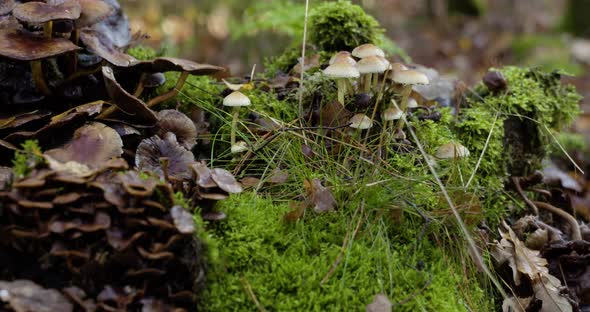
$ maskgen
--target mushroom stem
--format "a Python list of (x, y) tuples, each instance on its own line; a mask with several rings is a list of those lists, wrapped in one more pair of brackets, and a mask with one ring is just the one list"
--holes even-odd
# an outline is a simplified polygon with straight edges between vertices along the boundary
[(43, 27), (44, 33), (44, 37), (49, 39), (52, 38), (53, 28), (53, 21), (48, 21), (46, 23), (45, 22)]
[(236, 135), (237, 123), (239, 116), (239, 107), (235, 107), (233, 108), (232, 121), (231, 127), (230, 140), (231, 146), (234, 146), (236, 143)]
[(342, 105), (345, 105), (345, 100), (346, 86), (346, 82), (344, 78), (339, 78), (341, 79), (337, 79), (338, 100)]
[(139, 79), (139, 81), (133, 94), (135, 97), (139, 97), (143, 91), (144, 89), (144, 83), (143, 83), (147, 75), (147, 73), (143, 72), (145, 73), (142, 73)]
[(151, 107), (158, 103), (159, 103), (174, 97), (178, 94), (185, 82), (189, 75), (189, 72), (183, 71), (185, 72), (182, 72), (177, 82), (175, 87), (167, 92), (156, 97), (147, 102), (147, 107)]
[[(407, 109), (408, 101), (412, 91), (412, 85), (406, 85), (403, 90), (402, 93), (402, 101), (400, 109), (405, 115)], [(399, 119), (396, 129), (397, 130), (401, 129), (403, 124), (403, 119)]]
[(364, 74), (364, 78), (363, 87), (364, 92), (369, 92), (371, 87), (372, 74), (370, 73), (366, 73), (368, 74)]
[(36, 61), (31, 61), (31, 67), (32, 77), (34, 81), (35, 85), (43, 94), (47, 95), (51, 95), (51, 92), (45, 81), (43, 76), (42, 61), (40, 60), (34, 60)]
[(379, 80), (379, 75), (378, 73), (374, 73), (372, 79), (372, 84), (375, 89), (377, 88)]

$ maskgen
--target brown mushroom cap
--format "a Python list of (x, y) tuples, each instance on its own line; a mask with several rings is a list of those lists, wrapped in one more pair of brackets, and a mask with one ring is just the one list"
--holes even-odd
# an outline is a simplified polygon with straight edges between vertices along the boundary
[(0, 32), (0, 56), (16, 60), (27, 61), (31, 61), (43, 59), (56, 56), (80, 49), (80, 48), (67, 39), (61, 38), (56, 38), (50, 39), (38, 37), (24, 30), (6, 29), (2, 29)]
[(81, 12), (81, 7), (77, 0), (66, 0), (59, 4), (53, 5), (42, 2), (33, 2), (21, 3), (14, 7), (12, 14), (21, 21), (29, 23), (44, 23), (49, 21), (66, 19), (67, 20), (79, 19)]
[(181, 112), (173, 109), (169, 109), (158, 112), (158, 118), (159, 120), (156, 126), (157, 130), (156, 134), (162, 138), (168, 132), (174, 133), (179, 143), (188, 150), (191, 150), (196, 143), (197, 131), (195, 125), (191, 119)]
[(115, 12), (115, 8), (105, 2), (101, 0), (78, 0), (81, 8), (81, 13), (79, 19), (75, 21), (76, 27), (80, 28), (93, 25), (103, 20)]
[(0, 15), (2, 15), (10, 13), (13, 9), (15, 5), (15, 1), (13, 0), (1, 0), (0, 3)]
[(155, 112), (147, 107), (145, 103), (141, 100), (124, 90), (116, 80), (112, 68), (104, 65), (102, 72), (107, 92), (112, 100), (112, 102), (126, 114), (133, 114), (146, 123), (153, 124), (157, 122), (157, 116)]
[(98, 32), (86, 29), (80, 32), (80, 39), (84, 44), (88, 50), (108, 61), (110, 63), (116, 66), (123, 67), (128, 67), (138, 62), (138, 60), (133, 57), (122, 52), (116, 49), (114, 45), (109, 38)]
[(192, 75), (209, 75), (225, 70), (221, 67), (207, 64), (202, 64), (183, 59), (171, 57), (160, 57), (149, 61), (142, 61), (132, 65), (134, 69), (144, 72), (168, 72), (172, 71), (181, 72), (187, 72)]
[(73, 161), (87, 165), (91, 167), (100, 166), (113, 157), (117, 157), (123, 154), (123, 143), (118, 133), (113, 129), (101, 123), (94, 122), (80, 128), (75, 131), (74, 136), (71, 141), (62, 147), (50, 150), (44, 153), (63, 163)]
[(142, 141), (137, 148), (135, 159), (135, 163), (139, 170), (150, 171), (164, 177), (164, 171), (160, 163), (160, 158), (168, 158), (169, 161), (167, 169), (170, 176), (181, 180), (187, 180), (192, 178), (192, 173), (189, 166), (194, 163), (194, 155), (189, 151), (179, 145), (174, 134), (168, 132), (162, 139), (157, 135)]

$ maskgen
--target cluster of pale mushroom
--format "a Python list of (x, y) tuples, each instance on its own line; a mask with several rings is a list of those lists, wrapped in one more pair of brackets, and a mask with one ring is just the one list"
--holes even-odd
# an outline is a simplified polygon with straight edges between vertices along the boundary
[[(383, 95), (378, 90), (385, 86), (386, 82), (391, 81), (393, 90), (399, 90), (402, 99), (400, 107), (392, 97), (391, 104), (381, 113), (382, 129), (380, 140), (380, 148), (385, 136), (397, 139), (405, 139), (405, 135), (402, 129), (403, 123), (402, 118), (408, 110), (418, 107), (418, 102), (412, 95), (413, 87), (417, 85), (426, 85), (430, 83), (428, 76), (420, 71), (409, 68), (401, 63), (390, 63), (386, 58), (383, 50), (369, 43), (358, 46), (351, 52), (341, 51), (332, 56), (327, 67), (323, 70), (323, 74), (336, 80), (338, 93), (337, 99), (344, 107), (346, 95), (351, 95), (355, 94), (354, 80), (358, 79), (355, 91), (365, 93), (379, 93), (375, 106), (375, 111)], [(362, 113), (355, 114), (350, 120), (350, 127), (360, 131), (373, 127), (374, 110), (372, 118)], [(458, 143), (452, 142), (452, 146), (459, 146), (457, 153), (453, 153), (454, 157), (463, 157), (468, 155), (467, 149)], [(380, 86), (380, 75), (384, 76)], [(449, 148), (443, 144), (442, 149)], [(393, 125), (397, 120), (397, 126)], [(453, 151), (458, 149), (454, 147)]]

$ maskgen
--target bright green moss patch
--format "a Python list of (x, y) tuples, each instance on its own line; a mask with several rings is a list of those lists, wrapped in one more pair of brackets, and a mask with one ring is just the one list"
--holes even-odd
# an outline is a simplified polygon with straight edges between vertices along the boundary
[(137, 46), (131, 48), (126, 51), (126, 53), (138, 59), (139, 60), (150, 60), (155, 58), (159, 56), (156, 50), (152, 48), (144, 46)]
[[(253, 297), (268, 311), (362, 311), (376, 293), (386, 292), (397, 305), (395, 311), (465, 311), (465, 305), (481, 311), (490, 310), (490, 302), (472, 280), (467, 282), (462, 273), (462, 269), (428, 241), (418, 243), (415, 254), (411, 250), (416, 233), (409, 224), (395, 230), (393, 225), (369, 211), (367, 219), (369, 224), (363, 225), (353, 240), (348, 244), (334, 273), (324, 284), (320, 284), (338, 257), (344, 238), (358, 220), (358, 215), (352, 220), (353, 212), (345, 210), (323, 215), (308, 212), (304, 219), (294, 224), (288, 224), (283, 221), (283, 215), (290, 210), (285, 204), (275, 204), (270, 200), (246, 193), (222, 202), (219, 208), (228, 214), (228, 219), (219, 226), (217, 232), (221, 248), (221, 265), (209, 282), (209, 288), (202, 305), (209, 311), (257, 311)], [(415, 269), (416, 265), (423, 264), (425, 268)]]
[(12, 161), (14, 174), (17, 178), (21, 178), (27, 176), (31, 172), (32, 168), (34, 168), (40, 163), (44, 161), (42, 155), (41, 149), (37, 140), (27, 140), (21, 144), (21, 150), (17, 150)]

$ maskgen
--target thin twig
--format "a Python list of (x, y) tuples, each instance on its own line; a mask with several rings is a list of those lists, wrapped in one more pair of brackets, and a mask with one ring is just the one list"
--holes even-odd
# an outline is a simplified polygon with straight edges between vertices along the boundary
[(557, 215), (558, 215), (564, 219), (570, 224), (571, 228), (571, 234), (572, 240), (581, 240), (582, 238), (581, 231), (578, 223), (576, 219), (570, 214), (565, 211), (550, 204), (542, 202), (536, 201), (531, 202), (538, 207), (549, 211)]
[(538, 216), (539, 212), (537, 207), (528, 197), (524, 192), (520, 183), (520, 177), (511, 177), (511, 181), (513, 182), (515, 189), (529, 207), (533, 210), (534, 214)]
[(262, 312), (266, 312), (265, 308), (261, 305), (252, 289), (251, 285), (250, 284), (245, 277), (246, 276), (241, 276), (240, 279), (241, 282), (244, 287), (244, 289), (248, 295), (253, 301), (258, 310)]

